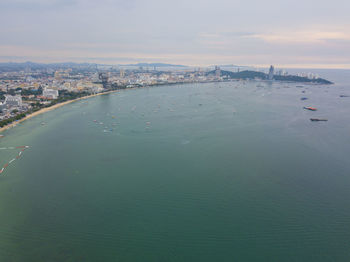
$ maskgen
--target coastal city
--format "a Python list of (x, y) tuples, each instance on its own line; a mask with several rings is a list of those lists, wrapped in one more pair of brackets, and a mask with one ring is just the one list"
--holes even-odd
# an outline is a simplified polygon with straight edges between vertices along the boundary
[(272, 261), (285, 262), (350, 262), (350, 138), (350, 0), (319, 1), (285, 0), (244, 1), (226, 0), (146, 0), (0, 0), (0, 262), (154, 262)]
[(47, 107), (60, 103), (90, 95), (121, 89), (170, 84), (215, 82), (222, 81), (262, 80), (271, 81), (271, 80), (321, 83), (328, 84), (329, 82), (311, 73), (304, 73), (294, 76), (290, 75), (284, 70), (277, 70), (272, 66), (267, 70), (242, 70), (238, 67), (225, 70), (218, 66), (205, 68), (188, 68), (184, 66), (161, 64), (143, 64), (124, 66), (107, 66), (92, 64), (54, 64), (50, 65), (29, 63), (16, 64), (12, 63), (0, 64), (0, 127), (3, 127), (26, 116), (26, 115)]

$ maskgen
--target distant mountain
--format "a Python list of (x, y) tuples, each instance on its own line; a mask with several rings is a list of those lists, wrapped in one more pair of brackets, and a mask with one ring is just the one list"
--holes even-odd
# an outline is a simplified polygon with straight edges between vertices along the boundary
[(42, 63), (38, 63), (27, 61), (29, 62), (18, 63), (12, 62), (0, 63), (0, 71), (4, 71), (4, 72), (8, 71), (17, 70), (24, 70), (28, 68), (32, 69), (33, 70), (48, 69), (46, 68), (54, 69), (58, 69), (79, 68), (96, 68), (97, 64), (83, 63), (75, 63), (71, 62), (59, 63), (47, 63), (49, 64)]
[(39, 63), (27, 61), (28, 62), (6, 62), (0, 63), (0, 66), (24, 66), (28, 67), (35, 66), (33, 67), (42, 66), (63, 66), (67, 67), (76, 66), (90, 66), (95, 65), (97, 64), (87, 63), (77, 63), (71, 62), (53, 63)]
[[(112, 65), (99, 64), (93, 63), (76, 63), (72, 62), (52, 63), (38, 63), (27, 61), (29, 62), (12, 62), (0, 63), (0, 71), (4, 72), (8, 71), (19, 70), (24, 70), (28, 68), (34, 70), (51, 69), (55, 70), (62, 69), (69, 69), (67, 68), (77, 69), (82, 70), (80, 69), (88, 70), (95, 69), (103, 67), (116, 67)], [(135, 64), (121, 64), (117, 66), (121, 67), (125, 66), (132, 67), (143, 67), (147, 68), (147, 67), (151, 68), (155, 67), (160, 68), (172, 67), (173, 68), (187, 68), (187, 66), (181, 65), (161, 63), (139, 63)]]
[[(188, 66), (182, 65), (169, 64), (163, 63), (138, 63), (136, 64), (127, 64), (123, 66), (128, 66), (145, 67), (180, 67), (184, 68)], [(119, 65), (122, 66), (124, 65)]]
[[(232, 65), (218, 65), (218, 67), (223, 67), (221, 68), (227, 67), (242, 68), (252, 68), (252, 66), (244, 66), (236, 65), (230, 64)], [(210, 67), (214, 67), (216, 66), (212, 66)]]

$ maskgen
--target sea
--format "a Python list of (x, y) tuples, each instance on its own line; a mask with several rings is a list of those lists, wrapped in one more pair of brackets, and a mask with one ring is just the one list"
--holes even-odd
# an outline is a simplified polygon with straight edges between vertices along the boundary
[[(333, 81), (335, 85), (314, 85), (297, 83), (258, 81), (242, 81), (161, 86), (126, 90), (78, 101), (30, 119), (3, 133), (0, 139), (0, 168), (9, 164), (0, 175), (0, 261), (191, 261), (350, 261), (350, 96), (350, 70), (316, 70), (320, 76)], [(312, 122), (309, 118), (321, 118), (329, 121)], [(317, 111), (304, 110), (308, 106), (317, 108)]]

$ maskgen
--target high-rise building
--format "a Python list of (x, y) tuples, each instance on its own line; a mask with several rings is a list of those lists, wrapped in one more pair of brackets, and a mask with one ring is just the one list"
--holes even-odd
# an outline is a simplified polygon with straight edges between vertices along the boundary
[(58, 90), (51, 89), (45, 88), (44, 88), (42, 92), (42, 96), (48, 99), (58, 99), (56, 98), (60, 95), (59, 94)]
[(5, 95), (5, 99), (4, 104), (5, 105), (9, 107), (21, 107), (22, 105), (22, 99), (20, 95), (14, 95), (16, 96), (9, 95)]
[(221, 74), (221, 70), (220, 67), (216, 66), (215, 67), (215, 74), (217, 78), (220, 78)]
[(125, 76), (125, 70), (124, 69), (120, 69), (120, 78), (124, 78)]
[(269, 71), (268, 78), (269, 80), (273, 80), (274, 74), (274, 67), (275, 66), (271, 65)]
[(61, 72), (60, 71), (56, 71), (54, 74), (54, 78), (57, 80), (61, 80), (62, 79)]

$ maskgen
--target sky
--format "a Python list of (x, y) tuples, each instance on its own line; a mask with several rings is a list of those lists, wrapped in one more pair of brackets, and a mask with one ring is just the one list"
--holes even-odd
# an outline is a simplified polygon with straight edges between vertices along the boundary
[(112, 64), (123, 64), (143, 62), (158, 62), (199, 66), (232, 64), (237, 65), (266, 66), (271, 64), (281, 67), (324, 68), (350, 68), (350, 0), (335, 0), (331, 1), (317, 0), (174, 0), (8, 0), (0, 0), (0, 62), (20, 62), (24, 61), (45, 62), (82, 62)]

